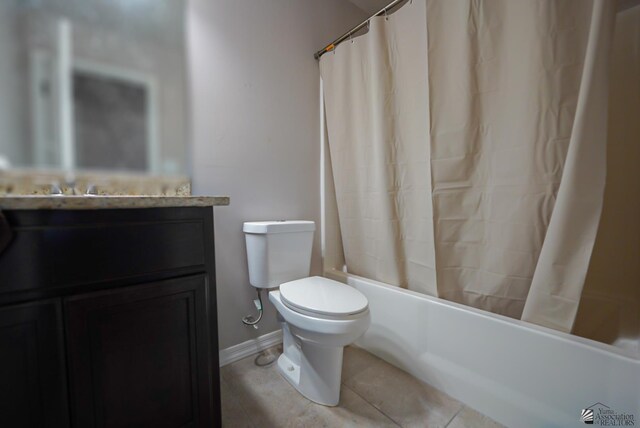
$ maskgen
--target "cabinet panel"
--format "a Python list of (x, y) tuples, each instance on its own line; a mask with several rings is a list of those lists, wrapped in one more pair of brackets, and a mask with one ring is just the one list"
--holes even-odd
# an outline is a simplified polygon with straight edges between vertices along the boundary
[(46, 301), (0, 308), (0, 427), (69, 427), (69, 418), (67, 402), (66, 377), (64, 366), (63, 327), (60, 300), (50, 300)]
[[(207, 316), (207, 276), (198, 275), (71, 297), (65, 300), (70, 383), (73, 396), (71, 406), (74, 425), (85, 427), (154, 427), (213, 426), (211, 378), (212, 374)], [(212, 384), (218, 386), (218, 378)]]

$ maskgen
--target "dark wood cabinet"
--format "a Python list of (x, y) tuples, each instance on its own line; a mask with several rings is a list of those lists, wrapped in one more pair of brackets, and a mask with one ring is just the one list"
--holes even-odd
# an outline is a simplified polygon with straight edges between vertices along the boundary
[(57, 299), (0, 308), (0, 427), (66, 427), (69, 423), (67, 405), (67, 397), (61, 304)]
[(207, 350), (207, 337), (204, 330), (198, 330), (196, 326), (206, 324), (205, 276), (195, 276), (71, 297), (64, 301), (67, 334), (70, 387), (74, 393), (71, 405), (72, 417), (77, 427), (122, 427), (126, 426), (169, 427), (196, 426), (197, 420), (212, 420), (209, 384), (198, 380), (210, 378), (211, 366)]
[(220, 401), (213, 249), (212, 208), (160, 208), (148, 209), (81, 211), (5, 211), (14, 235), (10, 245), (0, 256), (0, 427), (212, 427), (220, 425)]

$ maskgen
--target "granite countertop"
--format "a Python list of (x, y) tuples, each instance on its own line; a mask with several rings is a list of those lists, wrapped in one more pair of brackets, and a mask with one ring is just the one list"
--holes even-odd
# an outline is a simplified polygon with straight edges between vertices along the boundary
[(0, 196), (0, 210), (27, 210), (52, 209), (75, 210), (106, 209), (160, 208), (165, 207), (193, 207), (224, 206), (229, 205), (229, 197), (223, 196), (140, 196), (136, 195), (128, 196), (72, 196), (38, 195), (23, 195), (19, 196)]

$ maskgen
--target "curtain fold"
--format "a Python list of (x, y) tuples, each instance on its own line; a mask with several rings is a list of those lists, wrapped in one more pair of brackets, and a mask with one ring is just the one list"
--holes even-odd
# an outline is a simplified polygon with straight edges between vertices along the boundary
[(347, 269), (352, 273), (568, 332), (573, 324), (599, 220), (605, 176), (607, 53), (616, 3), (605, 0), (414, 0), (387, 18), (373, 18), (369, 33), (344, 44), (321, 58), (328, 134)]
[(605, 166), (606, 128), (606, 75), (599, 70), (607, 66), (606, 48), (610, 31), (609, 18), (616, 4), (605, 0), (531, 1), (466, 0), (444, 1), (427, 1), (427, 18), (431, 127), (431, 157), (437, 269), (437, 286), (440, 297), (479, 308), (563, 330), (571, 328), (588, 265), (602, 202)]
[(640, 244), (640, 167), (640, 120), (640, 10), (640, 6), (617, 13), (610, 57), (610, 75), (608, 116), (607, 173), (603, 210), (591, 259), (572, 333), (605, 343), (628, 343), (624, 339), (640, 337)]
[(522, 316), (523, 320), (567, 332), (571, 331), (576, 315), (595, 241), (603, 205), (606, 176), (606, 151), (607, 137), (609, 56), (616, 13), (615, 2), (604, 0), (594, 0), (577, 107), (567, 155), (556, 202)]

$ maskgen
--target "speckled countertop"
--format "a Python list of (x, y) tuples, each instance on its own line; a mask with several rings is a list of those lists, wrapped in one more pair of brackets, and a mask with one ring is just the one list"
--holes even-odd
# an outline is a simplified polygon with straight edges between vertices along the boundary
[(0, 197), (0, 210), (29, 210), (52, 209), (75, 210), (108, 209), (160, 208), (165, 207), (191, 207), (224, 206), (229, 205), (229, 197), (223, 196), (108, 196), (61, 196), (39, 195), (26, 195), (22, 196), (6, 196)]

